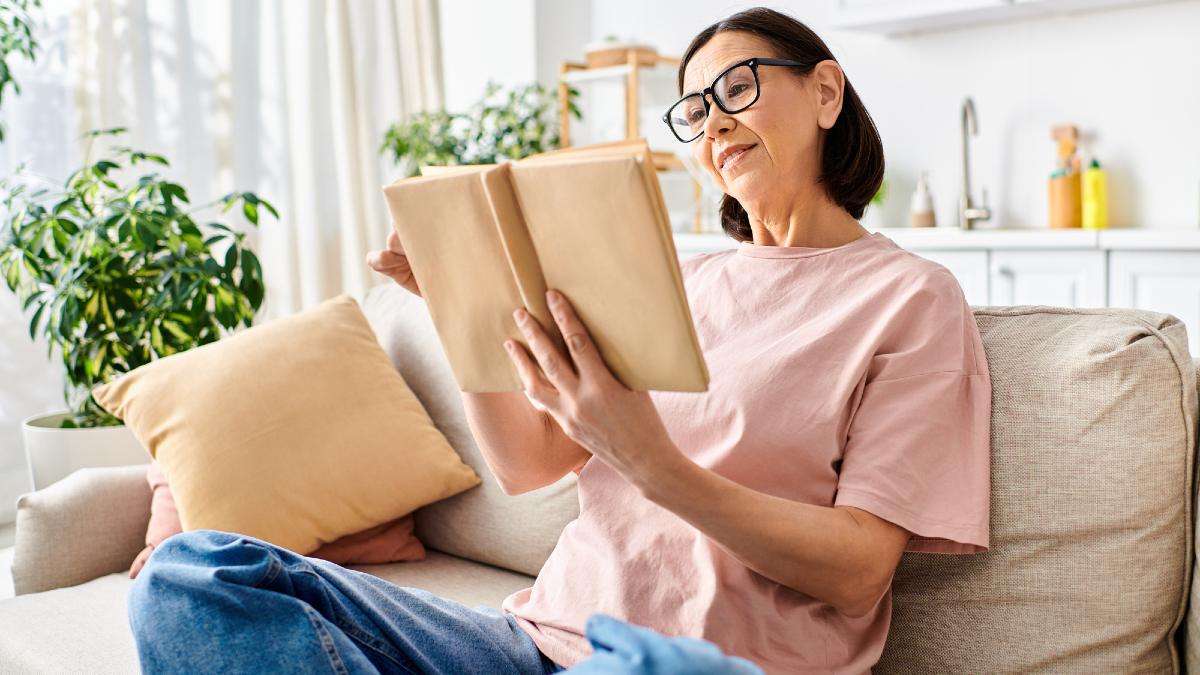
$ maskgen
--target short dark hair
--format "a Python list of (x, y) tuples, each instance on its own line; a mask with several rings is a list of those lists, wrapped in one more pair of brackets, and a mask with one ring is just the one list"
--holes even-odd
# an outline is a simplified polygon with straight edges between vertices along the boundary
[[(873, 121), (847, 77), (844, 85), (843, 104), (839, 117), (825, 137), (818, 180), (831, 200), (843, 208), (855, 219), (861, 218), (866, 207), (881, 185), (884, 172), (884, 156), (881, 138)], [(736, 31), (755, 35), (771, 44), (776, 53), (768, 55), (809, 64), (807, 74), (822, 60), (836, 60), (825, 42), (803, 23), (788, 15), (768, 8), (758, 7), (739, 12), (707, 27), (692, 40), (681, 59), (678, 72), (678, 89), (682, 96), (686, 67), (695, 53), (719, 33)], [(739, 241), (751, 241), (753, 237), (746, 211), (734, 198), (726, 194), (722, 199), (720, 209), (722, 227), (728, 235)]]

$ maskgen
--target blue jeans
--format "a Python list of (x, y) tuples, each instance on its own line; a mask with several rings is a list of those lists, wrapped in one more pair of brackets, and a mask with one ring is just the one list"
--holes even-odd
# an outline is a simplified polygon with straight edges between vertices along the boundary
[(198, 530), (171, 536), (154, 551), (132, 586), (127, 607), (143, 673), (274, 672), (514, 674), (542, 675), (563, 670), (539, 652), (532, 640), (509, 616), (485, 607), (473, 609), (418, 589), (400, 587), (379, 578), (318, 559), (306, 557), (250, 536), (210, 530)]

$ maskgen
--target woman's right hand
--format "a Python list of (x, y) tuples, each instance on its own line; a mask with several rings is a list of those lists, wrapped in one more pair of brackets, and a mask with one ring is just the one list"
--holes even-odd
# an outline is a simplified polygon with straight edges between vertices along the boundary
[(405, 253), (399, 237), (394, 230), (389, 233), (386, 248), (368, 253), (366, 261), (370, 268), (390, 278), (410, 292), (418, 296), (422, 295)]

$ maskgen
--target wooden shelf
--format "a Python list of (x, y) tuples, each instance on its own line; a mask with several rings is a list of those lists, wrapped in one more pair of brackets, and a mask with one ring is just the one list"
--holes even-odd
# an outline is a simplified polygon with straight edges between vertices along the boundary
[[(576, 84), (599, 80), (612, 79), (623, 79), (628, 77), (631, 68), (626, 64), (590, 69), (571, 70), (565, 73), (562, 79), (569, 84)], [(677, 75), (677, 69), (660, 65), (655, 67), (640, 66), (639, 71), (642, 76), (664, 77), (673, 80)]]
[(664, 151), (652, 151), (655, 168), (660, 171), (684, 169), (683, 162), (677, 156), (670, 152)]

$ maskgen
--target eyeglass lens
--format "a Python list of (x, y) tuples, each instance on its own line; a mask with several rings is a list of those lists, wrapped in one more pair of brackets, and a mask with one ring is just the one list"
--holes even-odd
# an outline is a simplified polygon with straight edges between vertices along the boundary
[[(741, 65), (727, 72), (713, 85), (713, 94), (721, 108), (730, 113), (736, 113), (749, 106), (756, 98), (758, 93), (756, 79), (749, 65)], [(707, 118), (707, 111), (702, 94), (693, 94), (681, 100), (670, 112), (668, 117), (675, 132), (682, 138), (694, 138), (701, 133)]]

